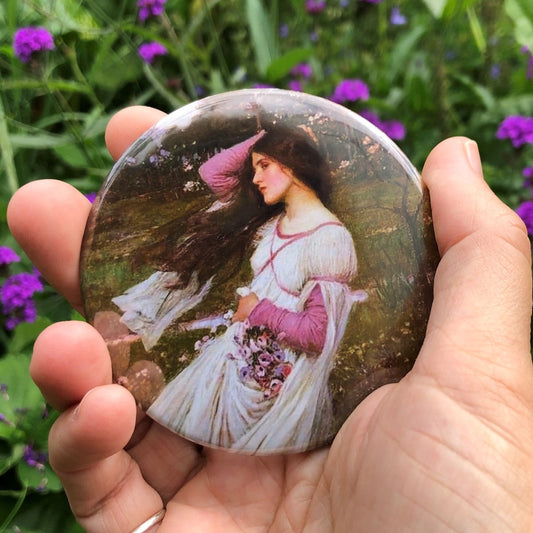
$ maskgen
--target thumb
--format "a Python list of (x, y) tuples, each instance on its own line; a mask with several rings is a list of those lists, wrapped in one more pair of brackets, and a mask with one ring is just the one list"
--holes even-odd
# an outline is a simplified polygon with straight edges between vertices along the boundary
[(514, 377), (520, 371), (531, 373), (530, 336), (531, 294), (531, 257), (530, 244), (524, 225), (517, 215), (494, 195), (483, 179), (477, 144), (469, 139), (457, 137), (446, 140), (437, 146), (428, 158), (422, 174), (423, 180), (429, 189), (436, 237), (441, 256), (435, 279), (433, 304), (424, 345), (414, 370), (423, 369), (440, 378), (447, 373), (455, 374), (466, 367), (473, 375), (493, 373), (494, 365), (505, 366)]

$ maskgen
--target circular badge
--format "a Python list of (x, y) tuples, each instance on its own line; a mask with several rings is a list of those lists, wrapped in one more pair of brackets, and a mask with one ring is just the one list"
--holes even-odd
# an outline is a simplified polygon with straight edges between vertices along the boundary
[(432, 297), (432, 280), (438, 259), (427, 197), (423, 192), (419, 175), (399, 149), (375, 127), (344, 107), (311, 95), (274, 89), (236, 91), (207, 98), (173, 112), (137, 140), (117, 162), (95, 200), (86, 230), (81, 260), (81, 278), (86, 317), (102, 334), (111, 353), (114, 381), (127, 387), (150, 417), (184, 437), (202, 445), (255, 454), (294, 453), (328, 444), (357, 404), (380, 385), (397, 381), (411, 368), (423, 340)]

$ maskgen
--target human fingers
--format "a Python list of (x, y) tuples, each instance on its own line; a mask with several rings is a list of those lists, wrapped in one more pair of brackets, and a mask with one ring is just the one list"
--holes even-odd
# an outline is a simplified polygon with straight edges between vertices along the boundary
[[(71, 321), (52, 324), (36, 339), (30, 370), (31, 376), (51, 405), (60, 410), (64, 410), (79, 403), (89, 391), (97, 387), (111, 384), (111, 366), (106, 344), (98, 332), (91, 326), (83, 322)], [(174, 434), (145, 417), (137, 427), (127, 447), (129, 455), (138, 463), (145, 480), (156, 489), (165, 501), (171, 498), (196, 468), (200, 459), (198, 447)]]
[(100, 335), (92, 326), (80, 321), (59, 322), (50, 326), (42, 332), (35, 342), (30, 369), (31, 377), (38, 386), (46, 399), (53, 407), (63, 410), (79, 402), (89, 390), (95, 387), (111, 383), (111, 363), (105, 342)]
[[(531, 251), (524, 225), (517, 215), (494, 195), (483, 179), (477, 144), (467, 138), (451, 138), (438, 145), (429, 156), (423, 171), (423, 179), (430, 192), (435, 231), (442, 258), (437, 271), (434, 290), (435, 296), (423, 349), (414, 368), (435, 371), (440, 380), (447, 375), (454, 379), (467, 367), (472, 376), (493, 373), (494, 365), (508, 369), (508, 379), (515, 379), (517, 373), (531, 381), (531, 364), (529, 330), (531, 311)], [(497, 375), (503, 379), (505, 372)]]
[(145, 480), (138, 465), (123, 448), (130, 439), (135, 426), (136, 408), (134, 400), (127, 390), (117, 385), (104, 385), (90, 390), (76, 408), (69, 409), (58, 418), (49, 435), (49, 461), (61, 480), (74, 515), (87, 532), (110, 533), (119, 533), (130, 531), (163, 507), (161, 497)]
[(166, 115), (164, 112), (150, 107), (142, 106), (132, 106), (123, 109), (115, 114), (108, 123), (105, 136), (107, 146), (110, 153), (115, 160), (119, 158), (122, 154), (138, 137)]

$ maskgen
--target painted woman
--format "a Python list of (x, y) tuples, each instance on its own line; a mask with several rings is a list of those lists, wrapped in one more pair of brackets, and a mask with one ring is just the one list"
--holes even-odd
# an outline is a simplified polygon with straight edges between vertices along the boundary
[[(223, 333), (200, 344), (196, 359), (169, 383), (149, 409), (148, 414), (162, 424), (198, 443), (253, 453), (301, 451), (327, 441), (331, 435), (332, 409), (328, 380), (353, 302), (350, 284), (356, 272), (356, 256), (351, 235), (336, 215), (328, 209), (331, 175), (326, 163), (311, 137), (298, 128), (274, 127), (211, 157), (199, 170), (202, 178), (218, 198), (210, 210), (226, 217), (249, 196), (250, 187), (260, 194), (260, 206), (253, 215), (238, 218), (238, 231), (227, 231), (219, 249), (208, 252), (224, 257), (223, 241), (231, 241), (232, 249), (243, 249), (253, 239), (251, 262), (253, 277), (247, 287), (237, 289), (241, 296), (231, 324)], [(142, 315), (153, 315), (144, 326), (153, 343), (168, 325), (200, 302), (212, 288), (217, 271), (201, 274), (193, 268), (184, 283), (172, 283), (182, 275), (177, 272), (156, 272), (152, 277), (113, 300), (124, 311), (123, 322), (143, 337)], [(171, 298), (181, 310), (169, 305), (167, 315), (135, 310), (139, 301), (157, 301), (152, 311)], [(161, 324), (156, 335), (149, 330), (159, 320)], [(209, 231), (207, 223), (198, 225), (197, 232)], [(135, 316), (137, 321), (128, 321), (128, 316)]]

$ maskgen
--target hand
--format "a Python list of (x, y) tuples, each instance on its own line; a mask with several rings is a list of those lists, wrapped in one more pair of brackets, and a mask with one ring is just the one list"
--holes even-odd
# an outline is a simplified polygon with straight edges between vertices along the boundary
[[(530, 351), (531, 271), (529, 242), (519, 218), (493, 195), (482, 178), (475, 145), (462, 138), (452, 138), (440, 144), (430, 155), (422, 174), (431, 196), (437, 238), (442, 257), (435, 280), (435, 296), (425, 342), (412, 371), (401, 382), (380, 388), (359, 405), (329, 448), (290, 456), (248, 457), (195, 446), (145, 418), (135, 426), (135, 404), (127, 390), (111, 383), (110, 363), (105, 344), (95, 330), (83, 322), (57, 323), (47, 329), (36, 342), (31, 368), (32, 376), (50, 403), (63, 411), (50, 433), (50, 461), (64, 484), (74, 513), (87, 532), (110, 533), (129, 532), (166, 504), (167, 512), (159, 532), (275, 532), (384, 531), (407, 532), (452, 531), (512, 532), (529, 530), (533, 522), (533, 374)], [(9, 226), (39, 270), (79, 309), (78, 255), (89, 204), (83, 196), (63, 182), (35, 181), (17, 192), (8, 209)], [(124, 110), (109, 123), (107, 138), (111, 153), (117, 157), (135, 137), (162, 115), (152, 110), (137, 108)]]
[(233, 317), (232, 318), (232, 322), (241, 322), (247, 319), (259, 301), (259, 300), (256, 294), (251, 291), (248, 295), (244, 296), (239, 299), (238, 307)]

